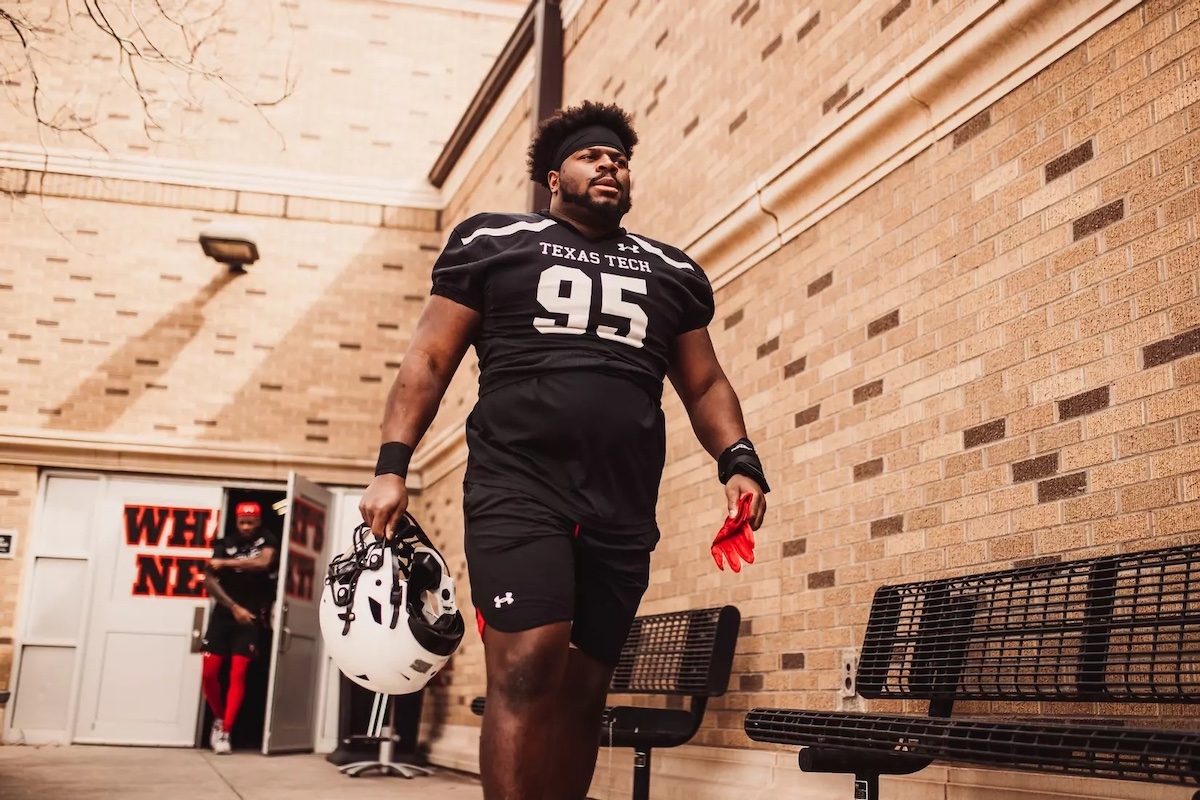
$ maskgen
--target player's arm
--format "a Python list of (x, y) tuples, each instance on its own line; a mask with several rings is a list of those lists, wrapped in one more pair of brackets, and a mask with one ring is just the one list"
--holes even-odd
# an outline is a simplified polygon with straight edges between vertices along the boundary
[(255, 621), (256, 616), (247, 609), (234, 601), (224, 589), (216, 575), (216, 570), (210, 565), (206, 566), (205, 575), (205, 586), (207, 594), (219, 604), (229, 610), (234, 618), (239, 624), (248, 625)]
[[(381, 431), (382, 444), (377, 474), (365, 492), (359, 506), (364, 521), (375, 535), (390, 538), (399, 519), (407, 507), (407, 492), (402, 475), (406, 474), (408, 459), (432, 422), (449, 383), (473, 339), (481, 318), (478, 311), (435, 293), (430, 298), (418, 322), (410, 345), (387, 397)], [(397, 458), (399, 462), (392, 464), (388, 460)]]
[(277, 549), (273, 547), (263, 547), (257, 556), (247, 559), (222, 559), (211, 562), (215, 570), (224, 567), (234, 568), (246, 572), (263, 572), (268, 571), (274, 566)]
[(479, 312), (440, 295), (432, 295), (419, 319), (410, 345), (387, 397), (382, 427), (382, 442), (401, 442), (415, 448), (432, 422), (447, 387), (472, 341), (480, 319)]
[[(738, 443), (747, 440), (747, 432), (739, 399), (718, 360), (707, 329), (699, 328), (676, 336), (668, 375), (675, 390), (683, 403), (699, 442), (714, 459), (725, 460), (730, 458), (728, 451)], [(732, 516), (739, 497), (745, 494), (752, 494), (752, 528), (758, 529), (766, 509), (764, 486), (740, 470), (729, 477), (726, 483), (726, 494)]]

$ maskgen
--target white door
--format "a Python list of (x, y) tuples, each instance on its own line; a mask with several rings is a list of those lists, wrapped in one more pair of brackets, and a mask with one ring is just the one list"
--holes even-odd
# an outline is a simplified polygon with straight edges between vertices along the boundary
[(111, 480), (101, 500), (94, 546), (94, 583), (74, 741), (86, 743), (193, 747), (200, 703), (201, 661), (199, 650), (208, 603), (203, 584), (204, 567), (211, 554), (223, 497), (221, 487), (140, 480)]
[(273, 645), (266, 710), (267, 730), (263, 747), (264, 754), (313, 750), (315, 741), (318, 680), (322, 647), (319, 623), (319, 605), (326, 568), (325, 545), (331, 513), (332, 493), (292, 472), (289, 477), (283, 540), (281, 544), (278, 588), (273, 615)]

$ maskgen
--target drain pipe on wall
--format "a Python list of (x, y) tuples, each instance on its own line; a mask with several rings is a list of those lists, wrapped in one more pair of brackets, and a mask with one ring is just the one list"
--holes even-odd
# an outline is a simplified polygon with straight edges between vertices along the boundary
[[(561, 107), (563, 88), (563, 30), (560, 0), (535, 0), (538, 6), (536, 16), (533, 48), (534, 54), (534, 70), (531, 122), (531, 138), (540, 122), (554, 114)], [(550, 195), (549, 190), (539, 184), (531, 182), (530, 211), (535, 211), (549, 207)]]

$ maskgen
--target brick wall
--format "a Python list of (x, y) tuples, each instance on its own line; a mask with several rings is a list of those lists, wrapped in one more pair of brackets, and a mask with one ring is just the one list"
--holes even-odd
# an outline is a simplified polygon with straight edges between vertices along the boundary
[[(198, 68), (218, 69), (223, 83), (195, 76), (183, 87), (183, 71), (138, 66), (153, 125), (146, 131), (142, 100), (118, 75), (120, 53), (116, 43), (100, 34), (82, 9), (54, 3), (32, 12), (41, 29), (30, 37), (34, 47), (54, 58), (35, 57), (41, 82), (43, 110), (51, 116), (68, 100), (80, 119), (59, 115), (64, 126), (86, 125), (88, 135), (44, 133), (47, 146), (96, 150), (92, 137), (114, 155), (208, 161), (257, 169), (281, 169), (420, 182), (511, 32), (525, 3), (520, 0), (496, 0), (488, 14), (409, 4), (287, 0), (273, 3), (223, 4), (200, 52)], [(0, 142), (42, 143), (31, 121), (32, 76), (24, 73), (8, 76), (7, 87), (23, 113), (0, 115)], [(145, 20), (162, 19), (152, 3), (137, 1)], [(113, 18), (119, 30), (131, 24), (122, 14)], [(201, 2), (188, 10), (198, 18), (206, 6)], [(160, 29), (161, 42), (176, 43)], [(206, 27), (191, 26), (195, 37)]]
[(21, 591), (21, 577), (30, 529), (30, 517), (37, 490), (37, 472), (35, 468), (0, 465), (0, 529), (17, 530), (16, 548), (11, 559), (0, 559), (0, 687), (8, 687), (13, 654), (12, 640), (15, 633), (17, 606)]
[[(759, 562), (738, 575), (716, 572), (706, 548), (723, 515), (723, 495), (673, 393), (667, 392), (668, 459), (659, 508), (663, 532), (642, 612), (733, 602), (745, 618), (731, 694), (715, 702), (697, 744), (746, 748), (741, 717), (752, 705), (839, 708), (840, 657), (858, 646), (873, 590), (883, 582), (955, 574), (1200, 540), (1200, 244), (1197, 240), (1200, 205), (1200, 13), (1192, 3), (1145, 2), (719, 290), (712, 334), (774, 481), (768, 523), (759, 536)], [(630, 226), (670, 240), (799, 142), (838, 86), (862, 87), (903, 57), (901, 44), (931, 37), (965, 7), (960, 3), (846, 3), (843, 16), (822, 4), (816, 28), (795, 40), (814, 7), (782, 20), (743, 2), (731, 25), (705, 23), (682, 6), (612, 1), (586, 4), (571, 32), (567, 98), (613, 97), (637, 110), (642, 143), (634, 159), (636, 195)], [(444, 702), (458, 709), (483, 685), (471, 650)], [(805, 72), (807, 47), (844, 48), (856, 40), (867, 55)], [(458, 502), (459, 472), (423, 493), (431, 512)], [(752, 97), (761, 98), (734, 132), (728, 129)], [(506, 166), (517, 145), (505, 143), (494, 150)], [(512, 208), (522, 198), (514, 193), (492, 195)], [(765, 58), (761, 52), (780, 31), (784, 40)], [(708, 111), (685, 135), (696, 108)], [(616, 71), (637, 58), (640, 69)]]
[(954, 23), (970, 4), (957, 0), (924, 1), (889, 0), (788, 3), (733, 0), (702, 6), (682, 0), (587, 0), (567, 38), (566, 97), (612, 100), (634, 113), (642, 140), (635, 153), (636, 196), (629, 227), (650, 230), (669, 242), (678, 239), (723, 204), (721, 200), (749, 185), (759, 174), (801, 146), (814, 143), (824, 123), (857, 110), (853, 102), (926, 41)]
[(438, 248), (432, 211), (415, 230), (262, 218), (254, 221), (261, 259), (239, 277), (204, 256), (197, 242), (198, 230), (231, 215), (55, 198), (30, 198), (12, 205), (0, 224), (0, 315), (3, 325), (0, 425), (9, 428), (41, 428), (162, 437), (169, 441), (218, 440), (307, 452), (365, 457), (375, 450), (381, 403), (428, 290), (424, 280)]
[[(524, 3), (502, 0), (467, 11), (421, 5), (330, 1), (227, 6), (211, 51), (224, 76), (259, 100), (278, 94), (289, 59), (297, 72), (294, 93), (280, 105), (257, 111), (201, 84), (196, 96), (180, 95), (155, 74), (143, 73), (151, 117), (117, 74), (116, 46), (102, 38), (65, 35), (95, 27), (52, 4), (33, 10), (53, 60), (38, 59), (45, 110), (66, 99), (112, 159), (179, 159), (210, 168), (219, 183), (233, 170), (256, 173), (262, 192), (177, 185), (169, 163), (122, 180), (71, 174), (72, 165), (0, 169), (0, 188), (7, 198), (0, 212), (0, 429), (151, 439), (166, 445), (229, 444), (293, 456), (373, 457), (383, 402), (428, 291), (428, 274), (442, 241), (436, 210), (393, 207), (371, 199), (382, 180), (418, 185), (511, 31)], [(6, 74), (10, 113), (0, 114), (0, 158), (43, 147), (95, 152), (98, 145), (80, 135), (40, 134), (27, 112), (32, 82), (28, 72)], [(237, 278), (202, 254), (197, 237), (203, 228), (228, 221), (251, 226), (262, 258)], [(5, 489), (12, 481), (36, 479), (36, 471), (21, 467), (0, 473), (0, 525), (29, 531), (33, 488)], [(0, 639), (11, 636), (20, 561), (0, 561)], [(363, 202), (286, 195), (284, 170), (322, 174), (323, 188)], [(0, 687), (6, 686), (11, 652), (0, 642)], [(89, 175), (108, 164), (102, 155), (96, 165), (73, 165)]]

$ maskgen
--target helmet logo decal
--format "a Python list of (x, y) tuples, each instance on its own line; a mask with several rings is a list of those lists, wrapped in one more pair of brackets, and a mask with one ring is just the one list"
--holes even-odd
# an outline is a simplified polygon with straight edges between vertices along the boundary
[(503, 604), (514, 604), (513, 592), (509, 591), (502, 596), (498, 595), (494, 597), (494, 604), (497, 609), (501, 608)]

